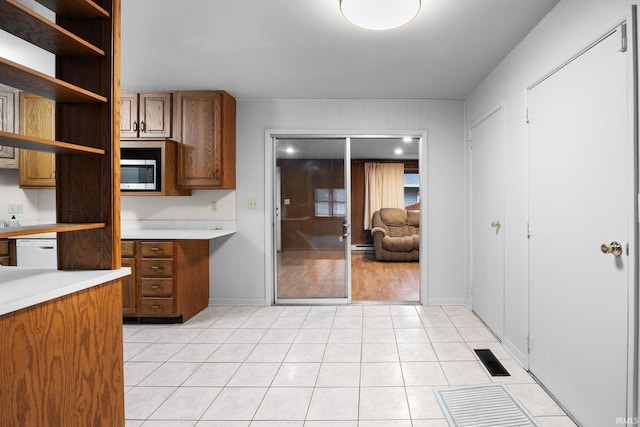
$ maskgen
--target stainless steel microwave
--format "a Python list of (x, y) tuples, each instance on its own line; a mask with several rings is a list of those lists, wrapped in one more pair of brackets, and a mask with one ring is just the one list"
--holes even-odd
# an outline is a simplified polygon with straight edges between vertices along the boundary
[(120, 186), (121, 190), (130, 191), (156, 191), (160, 190), (159, 185), (159, 165), (155, 159), (121, 159), (120, 163), (121, 169), (121, 175)]

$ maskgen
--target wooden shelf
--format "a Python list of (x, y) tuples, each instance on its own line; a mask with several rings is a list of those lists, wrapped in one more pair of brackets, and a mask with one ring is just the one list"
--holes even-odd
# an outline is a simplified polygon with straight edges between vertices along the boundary
[(107, 98), (66, 82), (0, 57), (0, 82), (9, 86), (51, 99), (58, 102), (81, 103), (107, 103)]
[(14, 0), (0, 0), (0, 28), (16, 36), (57, 55), (70, 56), (104, 56), (104, 51), (56, 24), (48, 20)]
[(55, 232), (53, 233), (63, 232), (78, 231), (105, 228), (105, 223), (79, 223), (75, 224), (69, 223), (57, 223), (55, 224), (50, 224), (25, 226), (6, 228), (0, 228), (0, 238), (6, 238), (20, 236)]
[(45, 6), (59, 15), (72, 18), (102, 18), (106, 19), (110, 17), (110, 13), (92, 1), (90, 0), (35, 0), (39, 3)]
[(44, 139), (30, 136), (0, 131), (0, 145), (43, 152), (58, 154), (92, 154), (105, 155), (105, 150), (86, 146)]

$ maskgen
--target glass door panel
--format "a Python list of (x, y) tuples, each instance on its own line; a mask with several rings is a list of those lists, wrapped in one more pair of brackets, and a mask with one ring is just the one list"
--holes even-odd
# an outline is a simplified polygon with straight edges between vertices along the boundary
[(274, 143), (277, 175), (275, 192), (275, 224), (277, 257), (276, 270), (276, 303), (309, 303), (311, 298), (313, 303), (324, 302), (329, 303), (348, 302), (350, 298), (350, 250), (349, 219), (350, 205), (349, 183), (348, 138), (276, 138)]

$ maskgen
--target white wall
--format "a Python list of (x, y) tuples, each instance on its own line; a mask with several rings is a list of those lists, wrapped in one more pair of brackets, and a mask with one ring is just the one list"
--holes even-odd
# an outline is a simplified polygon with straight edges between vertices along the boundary
[(523, 364), (527, 364), (526, 341), (528, 329), (528, 243), (526, 234), (527, 212), (527, 158), (526, 149), (525, 96), (527, 87), (577, 53), (606, 32), (624, 20), (629, 14), (632, 2), (628, 0), (562, 0), (468, 97), (466, 105), (466, 127), (467, 133), (471, 124), (502, 101), (504, 106), (505, 168), (506, 187), (504, 228), (505, 234), (505, 330), (504, 343)]
[[(239, 100), (237, 104), (237, 210), (238, 232), (234, 237), (222, 243), (213, 253), (216, 282), (212, 287), (212, 296), (217, 303), (264, 304), (266, 296), (265, 287), (265, 210), (265, 129), (365, 130), (427, 130), (427, 206), (429, 224), (427, 248), (429, 256), (428, 265), (428, 301), (432, 303), (462, 303), (464, 296), (464, 268), (459, 268), (466, 263), (462, 249), (464, 244), (464, 103), (459, 101), (397, 100)], [(248, 199), (258, 199), (258, 209), (248, 209)]]

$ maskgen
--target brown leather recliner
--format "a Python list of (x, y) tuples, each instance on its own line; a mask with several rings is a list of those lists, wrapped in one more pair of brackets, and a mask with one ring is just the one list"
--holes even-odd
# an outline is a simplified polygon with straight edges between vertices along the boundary
[(372, 228), (371, 232), (373, 237), (375, 250), (376, 259), (380, 261), (419, 261), (419, 211), (408, 211), (404, 209), (396, 208), (383, 208), (378, 211), (374, 212), (372, 219)]

